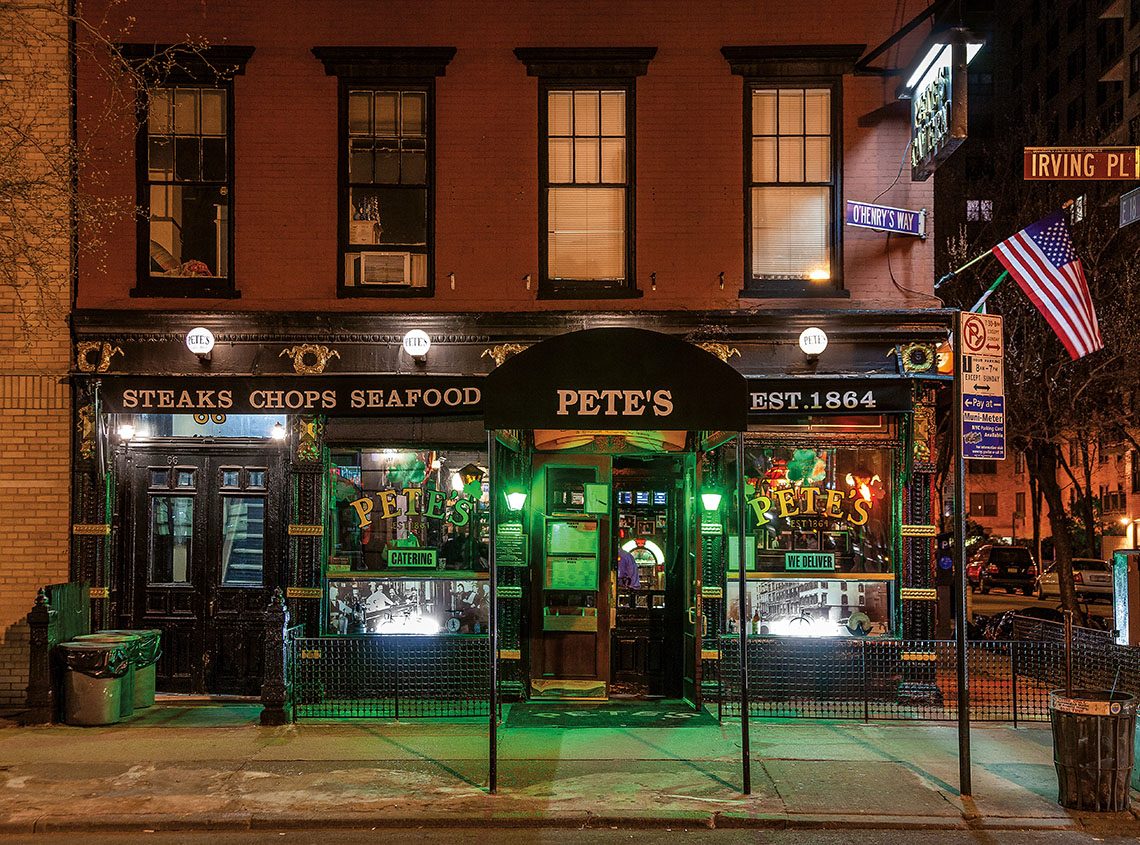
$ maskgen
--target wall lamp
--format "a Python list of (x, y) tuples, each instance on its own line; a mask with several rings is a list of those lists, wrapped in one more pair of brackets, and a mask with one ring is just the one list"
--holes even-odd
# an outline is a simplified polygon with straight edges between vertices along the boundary
[(522, 510), (525, 505), (527, 498), (527, 493), (516, 487), (506, 489), (505, 496), (508, 510), (512, 512), (517, 512)]
[(722, 494), (716, 491), (703, 491), (700, 495), (704, 510), (708, 512), (713, 512), (719, 509), (722, 498)]
[(132, 440), (136, 434), (136, 430), (134, 425), (130, 423), (123, 423), (118, 427), (117, 432), (119, 439), (124, 442), (128, 442)]
[(280, 422), (276, 422), (271, 430), (270, 435), (273, 440), (280, 441), (284, 440), (286, 437), (286, 429)]
[(897, 99), (911, 99), (925, 88), (942, 67), (950, 67), (954, 61), (953, 54), (955, 45), (963, 46), (966, 65), (972, 60), (984, 44), (984, 39), (963, 27), (953, 27), (934, 32), (925, 40), (916, 53), (916, 58), (904, 71), (907, 81), (896, 90)]

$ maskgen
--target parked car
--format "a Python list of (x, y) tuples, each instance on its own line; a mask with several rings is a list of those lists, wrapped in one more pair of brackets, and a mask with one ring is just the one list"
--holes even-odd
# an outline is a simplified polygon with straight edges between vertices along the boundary
[(980, 584), (980, 573), (981, 565), (979, 561), (972, 557), (967, 565), (966, 571), (967, 581), (972, 590), (976, 592)]
[[(1113, 588), (1112, 570), (1109, 562), (1101, 559), (1081, 558), (1073, 558), (1072, 565), (1074, 587), (1078, 596), (1088, 599), (1095, 599), (1099, 597), (1112, 598)], [(1044, 600), (1051, 596), (1060, 596), (1059, 579), (1056, 564), (1052, 563), (1043, 570), (1039, 580), (1037, 595), (1039, 599)]]
[[(1019, 591), (1028, 596), (1037, 589), (1037, 567), (1028, 548), (1015, 546), (993, 545), (985, 545), (980, 548), (971, 559), (970, 563), (978, 564), (978, 578), (974, 589), (984, 594), (994, 587), (1000, 587), (1011, 593)], [(969, 578), (969, 566), (966, 577)]]

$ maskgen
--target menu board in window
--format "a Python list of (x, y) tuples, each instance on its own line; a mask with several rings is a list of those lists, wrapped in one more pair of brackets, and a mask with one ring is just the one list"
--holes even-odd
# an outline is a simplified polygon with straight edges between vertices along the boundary
[(549, 590), (570, 590), (595, 591), (598, 587), (598, 561), (596, 556), (548, 556), (547, 561), (545, 588)]
[(546, 526), (546, 551), (548, 555), (590, 555), (596, 557), (598, 553), (598, 523), (594, 520), (548, 520)]

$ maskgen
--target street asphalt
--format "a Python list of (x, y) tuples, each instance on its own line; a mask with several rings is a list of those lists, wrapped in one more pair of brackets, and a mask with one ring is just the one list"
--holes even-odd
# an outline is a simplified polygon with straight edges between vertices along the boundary
[(1140, 836), (1140, 796), (1134, 796), (1132, 813), (1079, 813), (1059, 807), (1049, 725), (974, 724), (972, 731), (972, 796), (960, 795), (957, 726), (945, 723), (872, 723), (808, 720), (752, 720), (751, 727), (752, 792), (742, 792), (739, 725), (733, 722), (646, 728), (499, 727), (498, 793), (488, 793), (486, 718), (305, 724), (260, 728), (254, 704), (160, 703), (119, 725), (103, 727), (22, 727), (7, 719), (0, 731), (0, 834), (91, 832), (294, 830), (432, 828), (729, 828), (830, 830), (1081, 831), (1096, 835)]

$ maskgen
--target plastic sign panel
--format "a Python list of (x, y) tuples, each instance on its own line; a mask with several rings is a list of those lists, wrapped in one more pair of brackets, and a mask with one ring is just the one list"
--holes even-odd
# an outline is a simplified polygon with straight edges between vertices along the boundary
[(1023, 179), (1028, 180), (1140, 180), (1140, 148), (1134, 146), (1126, 147), (1091, 147), (1025, 147), (1023, 155)]
[(846, 204), (846, 221), (847, 225), (921, 237), (926, 238), (925, 226), (926, 210), (915, 211), (848, 200)]
[(964, 457), (969, 460), (1005, 460), (1005, 429), (1004, 396), (982, 396), (966, 394), (963, 398), (962, 420)]
[(1140, 219), (1140, 187), (1124, 194), (1120, 197), (1119, 214), (1119, 229)]
[(825, 553), (801, 552), (790, 552), (785, 554), (785, 568), (790, 571), (833, 571), (835, 567), (835, 554)]

